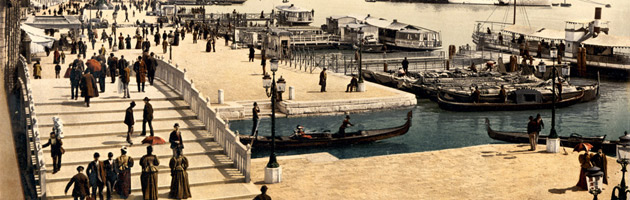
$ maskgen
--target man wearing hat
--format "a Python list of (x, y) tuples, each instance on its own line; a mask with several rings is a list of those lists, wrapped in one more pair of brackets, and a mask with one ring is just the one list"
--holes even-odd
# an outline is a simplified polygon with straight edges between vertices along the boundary
[(150, 99), (147, 97), (144, 98), (145, 107), (144, 105), (143, 116), (143, 124), (141, 136), (146, 136), (146, 124), (148, 123), (150, 130), (150, 136), (154, 136), (154, 131), (152, 126), (153, 114), (153, 109), (151, 104), (149, 103)]
[(128, 128), (126, 141), (131, 145), (133, 145), (133, 144), (130, 139), (130, 136), (133, 132), (133, 126), (135, 123), (134, 115), (133, 112), (133, 108), (134, 108), (136, 104), (133, 100), (130, 104), (130, 105), (126, 110), (124, 122), (127, 126)]
[(348, 115), (347, 114), (339, 129), (338, 133), (340, 137), (345, 137), (345, 129), (349, 126), (355, 126), (348, 120), (350, 120), (350, 116)]
[(64, 191), (65, 195), (70, 188), (74, 183), (74, 187), (72, 193), (72, 197), (75, 199), (80, 199), (82, 200), (90, 194), (89, 190), (88, 177), (81, 172), (85, 169), (84, 168), (83, 166), (78, 166), (77, 169), (78, 173), (71, 178), (66, 187)]
[(261, 188), (261, 194), (257, 195), (254, 199), (255, 200), (271, 200), (271, 197), (270, 196), (266, 194), (266, 192), (268, 189), (266, 185), (263, 185)]
[(56, 133), (53, 127), (53, 131), (50, 134), (50, 136), (47, 143), (43, 144), (41, 148), (47, 148), (45, 147), (51, 146), (51, 156), (53, 160), (53, 174), (56, 174), (60, 169), (61, 165), (61, 161), (62, 155), (65, 151), (63, 149), (63, 142), (60, 138), (56, 136)]
[(319, 79), (319, 84), (321, 87), (320, 93), (321, 92), (326, 92), (326, 81), (327, 77), (326, 70), (328, 69), (324, 68), (323, 69), (320, 74)]
[(170, 147), (173, 151), (173, 155), (175, 156), (177, 151), (182, 149), (184, 148), (183, 143), (182, 136), (181, 138), (181, 133), (179, 130), (179, 125), (180, 124), (176, 123), (174, 125), (174, 130), (171, 132), (169, 137)]
[(99, 197), (101, 200), (103, 199), (103, 195), (102, 193), (106, 178), (106, 173), (104, 167), (104, 163), (100, 161), (99, 160), (100, 155), (98, 152), (94, 153), (94, 161), (90, 162), (87, 168), (86, 172), (89, 179), (90, 186), (92, 187), (92, 191), (91, 194), (93, 199), (96, 199), (97, 190), (98, 188), (98, 193)]
[(131, 169), (134, 164), (133, 158), (127, 155), (127, 147), (123, 146), (121, 149), (121, 156), (118, 157), (115, 162), (116, 162), (117, 171), (119, 171), (117, 184), (116, 189), (121, 198), (126, 199), (129, 195), (131, 191)]

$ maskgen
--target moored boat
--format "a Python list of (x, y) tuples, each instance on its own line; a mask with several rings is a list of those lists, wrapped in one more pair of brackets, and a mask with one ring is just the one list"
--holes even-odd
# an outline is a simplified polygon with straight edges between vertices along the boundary
[[(444, 93), (439, 92), (437, 99), (439, 107), (445, 110), (470, 112), (475, 111), (510, 111), (525, 110), (550, 109), (553, 105), (553, 101), (544, 99), (543, 98), (542, 94), (538, 91), (530, 89), (519, 89), (521, 90), (516, 90), (513, 99), (508, 99), (508, 101), (504, 103), (486, 102), (472, 103), (474, 102), (456, 102), (453, 98), (444, 95)], [(584, 96), (584, 92), (582, 89), (579, 95), (569, 98), (563, 99), (555, 103), (556, 108), (568, 107), (581, 101)]]
[[(403, 125), (396, 127), (372, 130), (362, 130), (354, 132), (347, 132), (345, 137), (335, 137), (335, 134), (327, 132), (321, 133), (306, 133), (313, 138), (305, 138), (290, 136), (276, 136), (275, 142), (277, 148), (281, 149), (286, 148), (320, 147), (329, 146), (341, 146), (362, 143), (367, 143), (385, 139), (406, 134), (411, 126), (412, 110), (407, 113), (406, 121)], [(257, 148), (270, 149), (272, 146), (272, 136), (240, 136), (240, 141), (245, 145), (249, 144), (253, 141), (252, 147), (256, 149)]]
[[(574, 133), (567, 137), (565, 136), (560, 136), (561, 146), (573, 148), (580, 143), (590, 143), (595, 148), (591, 149), (595, 151), (601, 148), (605, 153), (610, 154), (615, 154), (615, 149), (616, 141), (605, 141), (606, 135), (600, 136), (589, 137), (585, 137), (575, 133)], [(492, 129), (489, 119), (485, 117), (485, 123), (487, 131), (488, 136), (493, 139), (511, 143), (529, 143), (529, 135), (525, 132), (512, 132), (496, 131)], [(540, 135), (538, 138), (538, 144), (546, 144), (548, 136), (544, 135)]]

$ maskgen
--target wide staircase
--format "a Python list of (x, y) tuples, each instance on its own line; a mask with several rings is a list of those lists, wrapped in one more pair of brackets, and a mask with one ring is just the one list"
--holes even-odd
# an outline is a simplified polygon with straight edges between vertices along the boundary
[[(100, 97), (92, 99), (90, 107), (86, 107), (82, 99), (70, 100), (70, 86), (67, 79), (54, 79), (32, 80), (33, 96), (43, 144), (47, 141), (53, 126), (52, 116), (57, 116), (62, 119), (64, 127), (63, 147), (66, 151), (62, 158), (62, 167), (58, 173), (52, 175), (52, 160), (49, 147), (45, 149), (44, 154), (46, 165), (46, 190), (48, 199), (71, 199), (71, 190), (66, 195), (63, 190), (71, 177), (77, 173), (76, 169), (79, 165), (86, 167), (92, 161), (94, 152), (100, 153), (100, 161), (106, 160), (109, 152), (114, 153), (114, 159), (119, 156), (121, 147), (128, 146), (128, 153), (135, 161), (132, 171), (131, 184), (132, 192), (129, 199), (142, 199), (140, 179), (141, 169), (138, 163), (141, 157), (146, 154), (146, 144), (140, 144), (144, 136), (139, 136), (142, 130), (142, 115), (144, 104), (142, 100), (145, 96), (150, 98), (154, 111), (153, 127), (156, 135), (166, 140), (166, 144), (154, 145), (154, 154), (158, 156), (160, 162), (158, 180), (158, 191), (161, 198), (167, 198), (171, 182), (170, 170), (168, 165), (173, 153), (167, 141), (175, 123), (179, 123), (184, 143), (184, 155), (189, 159), (189, 167), (187, 171), (191, 188), (192, 199), (251, 199), (258, 193), (258, 189), (250, 182), (246, 182), (244, 175), (236, 169), (231, 159), (226, 155), (213, 136), (179, 94), (163, 83), (156, 80), (154, 86), (147, 85), (144, 93), (139, 93), (134, 78), (130, 83), (131, 99), (123, 99), (121, 94), (117, 94), (117, 84), (111, 84), (107, 78), (106, 93), (101, 93)], [(134, 110), (135, 123), (132, 139), (133, 145), (129, 146), (126, 141), (126, 126), (123, 122), (125, 111), (132, 99), (137, 104)]]

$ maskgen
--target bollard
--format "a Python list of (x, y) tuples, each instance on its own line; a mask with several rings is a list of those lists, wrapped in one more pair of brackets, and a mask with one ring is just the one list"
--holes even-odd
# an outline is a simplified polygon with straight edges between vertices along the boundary
[(293, 86), (289, 86), (289, 100), (295, 100), (295, 90)]
[(219, 89), (218, 92), (218, 104), (223, 104), (224, 102), (224, 93), (223, 89)]

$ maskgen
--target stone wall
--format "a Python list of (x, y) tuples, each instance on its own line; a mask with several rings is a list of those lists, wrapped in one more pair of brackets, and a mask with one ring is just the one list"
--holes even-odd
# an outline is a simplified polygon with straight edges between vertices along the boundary
[(2, 41), (0, 41), (0, 71), (4, 76), (6, 89), (12, 90), (16, 84), (16, 65), (18, 61), (20, 40), (21, 36), (20, 25), (21, 1), (17, 0), (4, 0), (0, 2), (0, 16), (2, 16), (2, 20), (0, 20), (0, 33), (3, 37)]

